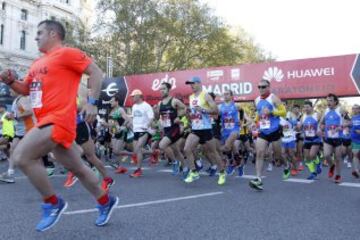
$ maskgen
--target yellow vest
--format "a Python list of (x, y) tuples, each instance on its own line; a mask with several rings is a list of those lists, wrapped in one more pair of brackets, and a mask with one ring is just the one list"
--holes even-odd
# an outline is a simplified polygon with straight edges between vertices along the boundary
[(5, 112), (1, 118), (2, 124), (2, 135), (4, 136), (8, 136), (13, 138), (15, 135), (14, 121), (12, 120), (8, 120), (6, 117), (7, 114)]

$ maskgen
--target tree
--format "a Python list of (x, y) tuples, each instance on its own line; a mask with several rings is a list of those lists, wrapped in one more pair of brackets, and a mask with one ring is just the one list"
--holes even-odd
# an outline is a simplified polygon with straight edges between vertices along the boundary
[(112, 57), (115, 65), (114, 73), (121, 75), (137, 74), (164, 71), (173, 71), (194, 68), (229, 65), (244, 63), (260, 62), (268, 59), (260, 48), (254, 45), (252, 41), (243, 30), (237, 32), (231, 31), (230, 27), (221, 22), (219, 18), (213, 15), (212, 10), (205, 4), (198, 0), (99, 0), (98, 7), (99, 15), (103, 16), (96, 25), (98, 37), (94, 38), (87, 47), (101, 65), (105, 63), (103, 59), (108, 55)]

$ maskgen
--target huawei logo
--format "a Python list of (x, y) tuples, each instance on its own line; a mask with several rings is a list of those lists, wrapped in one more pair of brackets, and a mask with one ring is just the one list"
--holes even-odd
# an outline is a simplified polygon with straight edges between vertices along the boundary
[(284, 77), (282, 70), (276, 67), (270, 67), (264, 72), (263, 79), (270, 81), (274, 80), (278, 82), (281, 82)]

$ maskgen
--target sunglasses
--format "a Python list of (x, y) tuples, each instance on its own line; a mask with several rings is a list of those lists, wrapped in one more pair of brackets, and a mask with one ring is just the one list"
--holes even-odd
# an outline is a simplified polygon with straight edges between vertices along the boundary
[(259, 84), (258, 89), (264, 89), (268, 87), (268, 85), (260, 85)]

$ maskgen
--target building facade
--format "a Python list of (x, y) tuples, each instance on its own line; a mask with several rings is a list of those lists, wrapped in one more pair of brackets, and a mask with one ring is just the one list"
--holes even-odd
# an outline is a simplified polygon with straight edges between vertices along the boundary
[(37, 26), (40, 21), (47, 19), (52, 19), (61, 20), (66, 23), (74, 23), (80, 20), (87, 27), (92, 27), (86, 24), (92, 21), (93, 5), (93, 0), (0, 0), (0, 69), (9, 68), (13, 68), (18, 71), (19, 75), (23, 76), (31, 63), (39, 54), (35, 40)]

